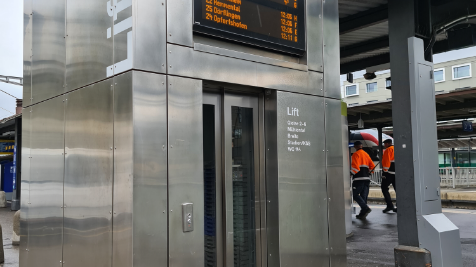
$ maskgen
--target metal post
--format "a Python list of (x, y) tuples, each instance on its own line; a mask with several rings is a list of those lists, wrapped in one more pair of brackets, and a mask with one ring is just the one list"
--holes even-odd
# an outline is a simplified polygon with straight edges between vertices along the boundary
[(20, 197), (21, 188), (20, 190), (21, 184), (21, 161), (22, 153), (21, 155), (22, 149), (21, 150), (22, 144), (22, 120), (21, 118), (17, 118), (15, 122), (15, 140), (16, 154), (15, 152), (16, 160), (16, 168), (15, 172), (16, 172), (15, 182), (15, 186), (12, 193), (12, 198), (11, 209), (12, 211), (16, 211), (20, 209)]
[[(427, 22), (423, 20), (429, 17), (431, 7), (428, 0), (389, 0), (389, 24), (390, 50), (392, 82), (392, 100), (395, 147), (396, 179), (400, 185), (404, 185), (405, 190), (400, 190), (397, 199), (399, 205), (397, 218), (399, 246), (395, 247), (395, 257), (396, 265), (403, 265), (410, 258), (424, 260), (428, 260), (431, 253), (431, 261), (424, 263), (434, 266), (462, 266), (459, 230), (442, 212), (438, 174), (438, 152), (436, 126), (436, 113), (434, 89), (434, 82), (431, 75), (433, 64), (425, 59), (424, 44), (423, 40), (415, 37)], [(427, 253), (418, 253), (418, 251), (427, 251)]]
[(453, 167), (451, 168), (452, 174), (452, 180), (453, 188), (455, 188), (455, 181), (456, 177), (455, 172), (455, 168)]

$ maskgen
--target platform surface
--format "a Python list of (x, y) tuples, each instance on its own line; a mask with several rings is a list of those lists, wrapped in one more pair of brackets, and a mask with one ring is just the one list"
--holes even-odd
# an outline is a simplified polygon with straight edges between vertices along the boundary
[[(370, 205), (372, 211), (369, 215), (366, 220), (357, 220), (353, 214), (353, 219), (352, 226), (353, 236), (347, 239), (348, 266), (356, 267), (379, 266), (395, 266), (394, 261), (394, 253), (393, 249), (398, 245), (397, 224), (397, 215), (392, 212), (385, 214), (381, 211), (386, 207), (382, 205)], [(468, 267), (476, 267), (476, 210), (452, 209), (443, 209), (443, 212), (455, 225), (459, 227), (462, 247), (463, 261), (463, 266)], [(357, 207), (357, 214), (360, 210)]]

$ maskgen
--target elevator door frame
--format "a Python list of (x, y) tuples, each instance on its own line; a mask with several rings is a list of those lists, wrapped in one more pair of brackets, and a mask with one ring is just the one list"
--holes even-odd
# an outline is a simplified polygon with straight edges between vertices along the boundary
[[(253, 94), (222, 89), (220, 92), (212, 92), (204, 91), (203, 96), (203, 105), (215, 105), (215, 137), (216, 169), (216, 210), (217, 208), (216, 223), (217, 267), (234, 267), (233, 246), (233, 199), (231, 175), (232, 175), (232, 149), (231, 145), (227, 146), (225, 144), (231, 144), (232, 129), (231, 114), (231, 106), (237, 106), (247, 108), (253, 108), (254, 165), (255, 189), (255, 207), (256, 267), (263, 267), (267, 266), (266, 209), (265, 166), (264, 131), (264, 96), (262, 93), (258, 94)], [(230, 177), (229, 182), (225, 177)], [(229, 192), (226, 195), (227, 187)], [(226, 122), (226, 118), (231, 118), (227, 121)]]

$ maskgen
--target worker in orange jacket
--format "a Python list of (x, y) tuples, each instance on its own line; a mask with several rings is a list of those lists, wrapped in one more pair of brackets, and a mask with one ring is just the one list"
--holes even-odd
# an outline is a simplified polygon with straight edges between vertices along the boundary
[(362, 149), (364, 147), (360, 141), (357, 141), (353, 144), (356, 151), (352, 156), (351, 172), (353, 181), (352, 185), (353, 191), (353, 196), (354, 200), (358, 203), (361, 208), (360, 213), (355, 217), (361, 219), (365, 219), (371, 210), (367, 204), (367, 200), (369, 192), (370, 180), (370, 174), (374, 171), (375, 165), (368, 154)]
[(384, 140), (384, 145), (385, 149), (382, 160), (383, 174), (382, 176), (381, 189), (385, 199), (387, 206), (383, 211), (383, 213), (388, 213), (386, 212), (392, 211), (397, 212), (397, 210), (394, 206), (391, 197), (389, 193), (389, 185), (393, 185), (394, 190), (396, 191), (395, 170), (394, 147), (392, 144), (393, 143), (391, 139)]

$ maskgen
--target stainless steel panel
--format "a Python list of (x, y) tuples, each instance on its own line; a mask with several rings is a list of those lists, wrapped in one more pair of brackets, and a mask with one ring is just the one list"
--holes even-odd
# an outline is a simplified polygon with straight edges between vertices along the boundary
[(65, 10), (66, 0), (34, 0), (32, 5), (33, 17), (32, 46), (33, 61), (32, 64), (32, 83), (35, 87), (32, 91), (32, 103), (37, 103), (61, 94), (64, 92), (65, 65), (66, 50), (65, 52)]
[(113, 27), (113, 20), (112, 11), (108, 5), (111, 1), (83, 0), (68, 0), (66, 9), (67, 27), (66, 50), (66, 82), (68, 91), (99, 81), (107, 77), (107, 68), (110, 68), (113, 63), (113, 38), (108, 38), (107, 32), (109, 28)]
[(111, 266), (112, 252), (112, 204), (113, 182), (113, 89), (111, 80), (107, 80), (67, 94), (66, 104), (65, 149), (64, 212), (64, 249), (63, 254), (64, 264), (68, 266), (94, 266), (107, 267)]
[(329, 266), (328, 252), (327, 203), (325, 164), (324, 98), (281, 92), (273, 92), (266, 103), (269, 107), (266, 113), (271, 115), (266, 127), (270, 138), (267, 149), (267, 156), (271, 159), (267, 163), (268, 205), (267, 209), (269, 266)]
[(193, 47), (193, 0), (167, 0), (167, 42), (181, 45), (186, 46)]
[(31, 108), (24, 108), (22, 115), (22, 146), (21, 159), (22, 163), (21, 170), (21, 194), (20, 225), (19, 267), (29, 267), (29, 255), (28, 251), (29, 239), (29, 219), (30, 211), (29, 207), (30, 197), (30, 170), (31, 136)]
[(322, 16), (323, 6), (322, 8), (323, 2), (322, 0), (315, 0), (311, 1), (306, 1), (306, 10), (307, 14), (306, 18), (307, 44), (307, 63), (310, 70), (324, 72), (323, 63), (323, 20)]
[[(345, 219), (346, 235), (352, 234), (352, 201), (353, 203), (352, 194), (352, 190), (350, 174), (349, 169), (350, 171), (350, 164), (349, 141), (349, 134), (347, 117), (346, 113), (341, 115), (341, 123), (342, 129), (341, 129), (343, 161), (343, 182), (345, 214)], [(347, 108), (346, 104), (342, 102), (342, 108), (348, 109)]]
[(323, 49), (324, 61), (324, 79), (325, 83), (324, 90), (324, 96), (339, 99), (341, 98), (340, 81), (340, 60), (339, 37), (339, 23), (338, 0), (327, 0), (323, 2), (323, 29), (324, 45)]
[(63, 97), (57, 97), (31, 107), (31, 150), (30, 197), (29, 214), (28, 218), (29, 222), (29, 256), (31, 261), (35, 262), (35, 266), (43, 267), (57, 266), (62, 261), (63, 243), (63, 187), (64, 165), (64, 104)]
[(137, 69), (155, 72), (166, 73), (167, 69), (166, 46), (167, 35), (166, 30), (166, 8), (165, 4), (166, 0), (157, 1), (153, 0), (134, 0), (133, 11), (134, 22), (133, 29), (135, 36), (133, 63), (134, 68)]
[(133, 142), (134, 135), (133, 130), (133, 95), (132, 72), (127, 72), (124, 74), (114, 77), (114, 179), (113, 202), (113, 221), (112, 266), (121, 267), (128, 267), (133, 266), (133, 180), (133, 149), (134, 149)]
[(24, 20), (23, 25), (24, 29), (23, 42), (23, 106), (25, 107), (31, 105), (31, 81), (32, 47), (32, 1), (34, 0), (24, 0), (24, 15), (23, 13)]
[(193, 203), (197, 207), (203, 207), (203, 145), (201, 140), (203, 135), (202, 114), (202, 81), (168, 76), (168, 120), (169, 142), (169, 156), (168, 160), (169, 172), (168, 182), (169, 202), (169, 266), (204, 266), (204, 219), (203, 210), (195, 209), (195, 231), (184, 233), (182, 227), (181, 204), (186, 203)]
[(325, 126), (326, 135), (325, 139), (327, 154), (326, 163), (327, 161), (327, 188), (329, 203), (329, 232), (330, 258), (331, 266), (347, 266), (346, 255), (346, 245), (345, 216), (343, 160), (343, 156), (342, 145), (343, 145), (341, 132), (342, 132), (341, 117), (341, 100), (326, 99)]
[(268, 65), (227, 57), (196, 51), (190, 48), (169, 44), (167, 49), (169, 52), (168, 56), (169, 74), (215, 81), (219, 81), (244, 85), (256, 86), (275, 89), (312, 94), (321, 94), (319, 83), (323, 81), (319, 79), (320, 73), (316, 72), (308, 72)]
[(138, 267), (155, 265), (160, 266), (167, 266), (168, 215), (167, 210), (167, 121), (166, 76), (155, 74), (133, 71), (133, 118), (134, 124), (133, 154), (134, 158), (133, 189), (133, 259), (134, 267)]
[[(260, 55), (256, 55), (219, 47), (203, 44), (198, 43), (194, 43), (194, 50), (213, 54), (225, 56), (233, 58), (246, 60), (265, 64), (272, 65), (304, 71), (308, 71), (308, 65), (301, 64), (294, 62), (277, 59), (264, 56)], [(266, 52), (262, 54), (267, 54)]]

